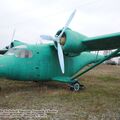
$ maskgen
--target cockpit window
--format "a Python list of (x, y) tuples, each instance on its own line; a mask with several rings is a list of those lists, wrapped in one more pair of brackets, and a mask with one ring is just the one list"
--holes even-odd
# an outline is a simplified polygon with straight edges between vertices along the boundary
[(19, 49), (13, 48), (15, 49), (11, 49), (5, 54), (8, 55), (15, 55), (16, 57), (23, 58), (31, 58), (32, 56), (32, 52), (29, 50), (23, 49)]
[(23, 58), (31, 58), (32, 56), (32, 52), (28, 50), (22, 49), (21, 50), (17, 50), (15, 54), (16, 57)]
[(14, 55), (16, 51), (16, 49), (10, 49), (4, 54), (9, 55)]

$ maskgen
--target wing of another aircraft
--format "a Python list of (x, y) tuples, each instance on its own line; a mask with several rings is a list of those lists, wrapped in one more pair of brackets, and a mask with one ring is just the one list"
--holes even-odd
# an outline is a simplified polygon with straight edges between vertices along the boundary
[(0, 50), (0, 54), (2, 54), (2, 55), (6, 53), (8, 50)]
[(6, 53), (9, 49), (10, 48), (15, 47), (21, 45), (26, 45), (28, 44), (17, 40), (14, 40), (14, 41), (9, 44), (11, 45), (9, 45), (4, 48), (0, 50), (0, 54), (2, 55)]
[(91, 51), (104, 50), (108, 50), (113, 49), (120, 48), (120, 33), (114, 33), (112, 34), (105, 35), (94, 37), (89, 37), (85, 39), (82, 43), (85, 45), (86, 49), (86, 50)]

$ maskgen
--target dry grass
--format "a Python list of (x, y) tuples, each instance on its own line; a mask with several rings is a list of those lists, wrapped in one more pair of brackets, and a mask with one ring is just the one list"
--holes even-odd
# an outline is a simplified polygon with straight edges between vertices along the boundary
[(69, 91), (69, 90), (68, 86), (60, 83), (55, 83), (51, 82), (45, 83), (40, 83), (43, 85), (38, 85), (37, 83), (29, 82), (24, 82), (10, 81), (3, 79), (0, 80), (0, 85), (2, 89), (0, 93), (0, 109), (41, 109), (53, 109), (58, 110), (58, 114), (49, 114), (47, 118), (41, 120), (52, 120), (52, 118), (59, 120), (120, 120), (120, 66), (112, 66), (102, 65), (89, 72), (80, 78), (82, 84), (86, 85), (86, 89), (81, 91), (77, 93)]

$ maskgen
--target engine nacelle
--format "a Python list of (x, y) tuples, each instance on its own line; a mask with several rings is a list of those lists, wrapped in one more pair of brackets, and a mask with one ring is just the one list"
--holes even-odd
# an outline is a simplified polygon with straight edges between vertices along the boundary
[[(72, 30), (68, 28), (69, 29), (66, 29), (62, 36), (60, 40), (60, 43), (62, 46), (64, 53), (77, 55), (78, 54), (85, 49), (85, 47), (82, 43), (82, 41), (87, 37), (77, 32), (73, 31)], [(59, 30), (56, 35), (59, 35), (60, 34), (62, 30)]]

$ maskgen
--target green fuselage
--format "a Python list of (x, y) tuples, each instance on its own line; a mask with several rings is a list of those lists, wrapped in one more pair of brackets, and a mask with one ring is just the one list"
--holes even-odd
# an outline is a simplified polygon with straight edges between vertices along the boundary
[[(20, 57), (15, 55), (15, 53), (13, 54), (6, 54), (2, 56), (0, 56), (0, 76), (6, 77), (10, 79), (21, 80), (52, 80), (56, 77), (62, 77), (66, 76), (71, 77), (76, 73), (82, 69), (82, 68), (91, 63), (96, 62), (96, 54), (93, 54), (89, 52), (83, 52), (80, 54), (76, 56), (72, 57), (64, 55), (65, 65), (65, 72), (66, 73), (62, 74), (59, 63), (57, 54), (57, 50), (55, 49), (54, 44), (44, 44), (40, 45), (28, 45), (26, 49), (32, 52), (32, 56), (28, 58), (26, 57)], [(98, 56), (97, 59), (98, 60), (102, 59), (104, 57), (102, 56)], [(14, 49), (13, 47), (12, 49)]]

